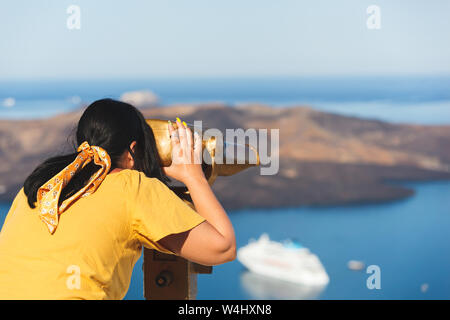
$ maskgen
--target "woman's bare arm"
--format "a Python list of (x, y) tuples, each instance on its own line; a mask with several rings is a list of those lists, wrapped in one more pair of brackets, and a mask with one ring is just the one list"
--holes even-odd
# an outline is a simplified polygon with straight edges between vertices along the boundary
[(178, 131), (169, 124), (172, 142), (172, 165), (164, 170), (167, 175), (182, 182), (187, 186), (197, 212), (207, 220), (187, 232), (169, 235), (160, 240), (159, 243), (173, 252), (191, 261), (206, 265), (215, 265), (234, 260), (236, 256), (236, 242), (233, 227), (225, 211), (211, 189), (201, 169), (201, 159), (202, 149), (200, 137), (193, 139), (192, 131), (177, 119)]

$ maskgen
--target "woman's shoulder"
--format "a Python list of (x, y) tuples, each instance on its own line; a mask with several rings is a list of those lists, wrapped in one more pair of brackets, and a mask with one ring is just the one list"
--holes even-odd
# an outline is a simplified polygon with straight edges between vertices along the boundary
[(17, 193), (13, 200), (12, 205), (13, 208), (17, 203), (23, 202), (27, 202), (28, 200), (27, 196), (24, 191), (24, 187), (22, 187)]
[(17, 193), (13, 200), (13, 206), (14, 204), (14, 203), (22, 201), (27, 201), (27, 197), (24, 191), (24, 190), (23, 186)]
[(109, 179), (117, 183), (123, 184), (125, 188), (126, 187), (134, 189), (143, 185), (148, 186), (156, 186), (163, 183), (159, 179), (155, 178), (147, 177), (144, 172), (132, 169), (122, 169), (122, 170), (109, 174)]
[(116, 173), (112, 173), (108, 183), (108, 191), (105, 187), (105, 191), (115, 193), (119, 192), (123, 197), (123, 195), (133, 203), (141, 202), (142, 203), (156, 203), (161, 200), (170, 200), (172, 196), (172, 192), (167, 185), (162, 182), (157, 178), (147, 177), (144, 172), (130, 169), (124, 169)]

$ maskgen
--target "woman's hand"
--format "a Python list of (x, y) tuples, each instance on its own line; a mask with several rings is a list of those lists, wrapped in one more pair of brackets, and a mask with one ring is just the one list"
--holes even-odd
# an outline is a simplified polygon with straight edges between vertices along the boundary
[(170, 121), (168, 125), (169, 131), (171, 137), (172, 151), (172, 162), (171, 166), (162, 168), (166, 175), (188, 185), (190, 181), (206, 179), (201, 167), (202, 157), (202, 141), (197, 132), (193, 134), (190, 128), (186, 124), (181, 122), (178, 117), (176, 122), (178, 129), (174, 128)]

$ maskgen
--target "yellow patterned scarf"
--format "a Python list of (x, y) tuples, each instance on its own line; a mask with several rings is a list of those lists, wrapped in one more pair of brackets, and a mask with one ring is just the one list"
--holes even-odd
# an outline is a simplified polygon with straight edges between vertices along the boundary
[[(107, 152), (99, 146), (90, 146), (86, 140), (77, 148), (79, 153), (75, 160), (56, 175), (39, 188), (37, 196), (39, 215), (41, 219), (47, 226), (52, 235), (55, 231), (59, 221), (59, 215), (62, 214), (67, 207), (81, 197), (83, 197), (95, 192), (108, 173), (111, 166), (111, 161)], [(88, 184), (66, 200), (64, 200), (58, 208), (58, 204), (62, 189), (67, 185), (74, 175), (92, 160), (101, 167), (89, 180)]]

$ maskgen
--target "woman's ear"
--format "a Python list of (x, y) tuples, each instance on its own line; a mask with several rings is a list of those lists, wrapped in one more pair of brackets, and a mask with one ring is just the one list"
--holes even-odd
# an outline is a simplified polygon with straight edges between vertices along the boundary
[[(127, 168), (132, 169), (134, 168), (134, 163), (135, 165), (134, 159), (130, 152), (128, 150), (127, 155)], [(134, 154), (135, 152), (136, 141), (134, 141), (130, 144), (129, 148)]]
[(134, 154), (135, 151), (136, 141), (134, 141), (130, 144), (130, 148), (133, 152)]

